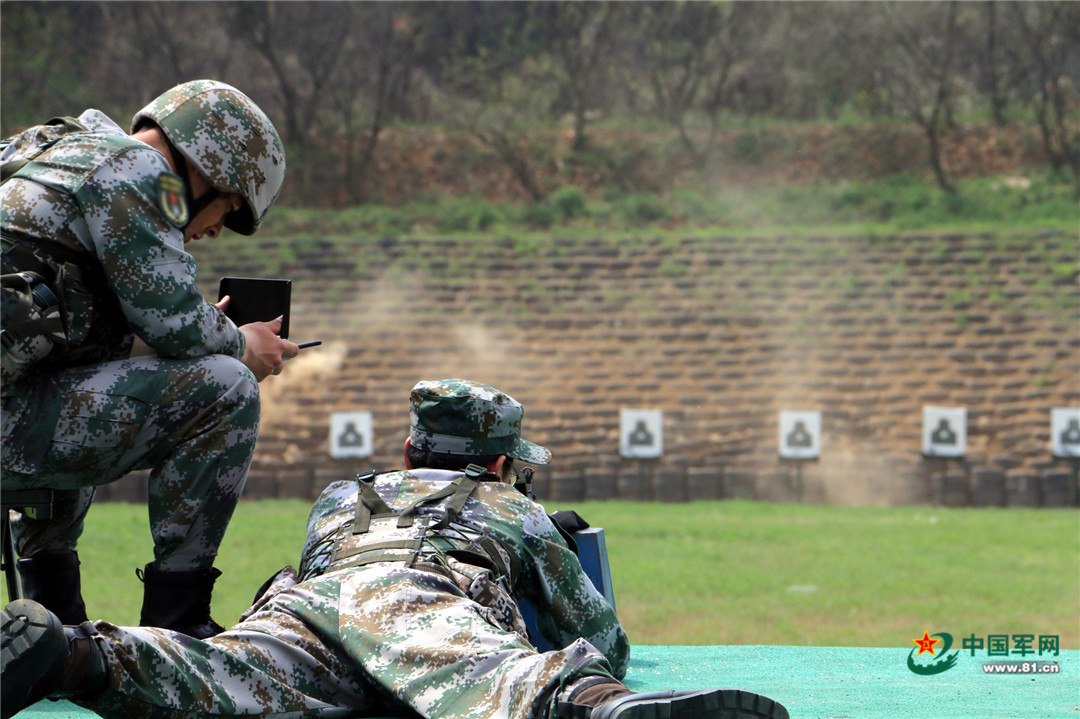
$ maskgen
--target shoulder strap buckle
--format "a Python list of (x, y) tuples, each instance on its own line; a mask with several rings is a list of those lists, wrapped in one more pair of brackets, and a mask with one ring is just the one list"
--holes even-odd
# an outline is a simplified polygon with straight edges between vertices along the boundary
[(353, 534), (365, 534), (369, 529), (372, 516), (383, 516), (395, 514), (389, 506), (375, 490), (373, 482), (377, 472), (373, 470), (366, 473), (355, 475), (358, 483), (358, 491), (352, 529)]
[(465, 468), (464, 472), (466, 476), (479, 481), (484, 475), (488, 474), (487, 468), (480, 465), (471, 463)]

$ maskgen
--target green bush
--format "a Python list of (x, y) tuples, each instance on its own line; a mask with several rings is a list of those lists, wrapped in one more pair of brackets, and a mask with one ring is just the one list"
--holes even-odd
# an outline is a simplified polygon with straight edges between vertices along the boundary
[(605, 185), (601, 192), (601, 199), (607, 203), (614, 203), (626, 197), (629, 193), (623, 188), (613, 185)]
[(627, 196), (616, 202), (614, 208), (616, 215), (626, 223), (632, 226), (646, 225), (670, 218), (671, 213), (661, 199), (652, 194), (636, 194)]
[(547, 229), (554, 225), (557, 219), (558, 212), (554, 206), (545, 202), (537, 202), (526, 205), (521, 214), (521, 221), (530, 228), (537, 229)]
[(571, 219), (586, 216), (588, 212), (586, 195), (581, 189), (575, 186), (569, 185), (560, 188), (551, 194), (550, 201), (564, 219)]
[(444, 232), (468, 232), (485, 231), (491, 228), (499, 219), (499, 214), (486, 200), (474, 198), (450, 198), (439, 205), (435, 223), (437, 229)]

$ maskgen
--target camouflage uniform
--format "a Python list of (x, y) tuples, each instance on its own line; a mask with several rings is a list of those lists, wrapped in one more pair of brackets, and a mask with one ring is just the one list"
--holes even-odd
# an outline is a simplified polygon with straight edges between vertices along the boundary
[[(0, 187), (0, 228), (3, 232), (5, 255), (18, 236), (90, 253), (99, 261), (120, 317), (109, 318), (124, 330), (111, 338), (86, 337), (79, 366), (48, 367), (2, 387), (2, 460), (4, 487), (57, 489), (53, 520), (18, 519), (13, 525), (20, 555), (75, 548), (95, 486), (110, 483), (135, 469), (152, 469), (149, 502), (156, 561), (163, 570), (210, 568), (244, 482), (256, 440), (259, 414), (257, 382), (240, 360), (246, 343), (236, 326), (201, 296), (195, 284), (195, 263), (184, 249), (184, 237), (175, 204), (170, 208), (166, 190), (177, 180), (163, 154), (134, 139), (101, 112), (89, 109), (77, 119), (91, 131), (56, 138), (49, 127), (33, 128), (3, 143), (3, 163), (28, 157), (46, 142), (54, 142)], [(158, 353), (158, 358), (128, 359), (133, 335), (137, 335)], [(73, 324), (89, 327), (90, 317), (85, 317)]]
[[(628, 667), (630, 644), (611, 607), (587, 579), (575, 555), (542, 507), (507, 484), (490, 480), (475, 482), (465, 502), (444, 527), (450, 490), (478, 475), (430, 468), (384, 473), (365, 487), (364, 480), (335, 482), (325, 489), (312, 509), (298, 578), (288, 567), (237, 626), (204, 642), (159, 629), (120, 628), (100, 621), (94, 624), (108, 671), (108, 688), (95, 698), (78, 702), (106, 717), (160, 717), (256, 714), (280, 717), (337, 717), (391, 713), (460, 719), (554, 717), (558, 691), (581, 677), (622, 678)], [(482, 385), (455, 381), (421, 384), (414, 392), (412, 441), (430, 447), (458, 446), (461, 453), (489, 454), (493, 450), (546, 463), (547, 450), (519, 439), (514, 423), (520, 421), (520, 404)], [(515, 602), (523, 597), (538, 609), (540, 631), (561, 650), (539, 653), (530, 643)], [(443, 390), (467, 394), (461, 405), (441, 416), (424, 403)], [(406, 536), (422, 540), (399, 552), (401, 559), (380, 562), (393, 539)], [(364, 508), (382, 502), (391, 512), (359, 519), (358, 501)], [(483, 427), (483, 436), (462, 436), (462, 423)], [(496, 406), (474, 411), (476, 397), (486, 397)], [(412, 507), (417, 513), (412, 527), (399, 526)], [(367, 533), (353, 531), (369, 521)], [(351, 540), (362, 537), (360, 552)]]
[[(518, 491), (507, 458), (546, 464), (551, 453), (520, 438), (521, 404), (493, 388), (461, 379), (418, 383), (411, 394), (412, 426), (406, 449), (407, 463), (426, 466), (330, 484), (312, 507), (299, 573), (290, 566), (276, 574), (235, 628), (202, 641), (169, 630), (116, 627), (103, 621), (65, 628), (41, 603), (18, 599), (0, 611), (3, 658), (0, 711), (4, 719), (46, 697), (67, 698), (107, 718), (257, 716), (290, 718), (400, 715), (447, 719), (658, 719), (665, 716), (709, 719), (790, 719), (786, 709), (772, 700), (749, 692), (725, 689), (633, 693), (620, 682), (629, 663), (629, 642), (611, 607), (590, 582), (570, 547), (541, 506)], [(535, 605), (539, 632), (560, 649), (539, 653), (531, 643), (516, 602), (525, 599)], [(470, 461), (463, 472), (436, 468)]]

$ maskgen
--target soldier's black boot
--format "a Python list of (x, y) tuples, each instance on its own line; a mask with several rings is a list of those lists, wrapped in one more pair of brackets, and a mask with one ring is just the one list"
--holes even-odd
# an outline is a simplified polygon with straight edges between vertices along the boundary
[(615, 679), (596, 676), (578, 680), (563, 690), (558, 700), (557, 715), (560, 719), (668, 719), (672, 717), (692, 717), (696, 719), (790, 719), (787, 710), (775, 701), (750, 692), (730, 689), (720, 689), (689, 691), (662, 691), (646, 693), (634, 693)]
[(107, 679), (104, 657), (93, 637), (97, 632), (90, 622), (77, 626), (63, 626), (57, 616), (33, 600), (21, 599), (8, 604), (0, 613), (0, 718), (8, 719), (23, 709), (47, 697), (70, 699), (95, 696), (105, 688)]
[(200, 639), (211, 637), (223, 631), (223, 627), (215, 622), (210, 615), (211, 596), (215, 581), (221, 572), (215, 568), (183, 571), (162, 571), (150, 563), (137, 573), (144, 583), (144, 597), (140, 621), (140, 625), (168, 629)]
[(78, 625), (88, 620), (81, 592), (80, 562), (76, 551), (68, 551), (42, 552), (18, 560), (17, 566), (23, 588), (23, 597), (40, 603), (59, 618), (63, 625)]

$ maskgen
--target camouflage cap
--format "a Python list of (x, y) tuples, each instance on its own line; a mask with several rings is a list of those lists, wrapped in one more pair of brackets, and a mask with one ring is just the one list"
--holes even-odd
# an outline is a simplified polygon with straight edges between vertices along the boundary
[(197, 80), (178, 85), (165, 92), (137, 113), (132, 120), (133, 131), (149, 120), (160, 127), (168, 139), (214, 188), (223, 192), (240, 194), (246, 202), (243, 210), (229, 215), (225, 223), (230, 229), (245, 235), (253, 234), (280, 193), (285, 177), (285, 150), (279, 135), (267, 115), (248, 97), (232, 86), (214, 80)]
[(423, 450), (462, 455), (496, 455), (501, 454), (533, 464), (548, 464), (552, 454), (545, 448), (521, 439), (521, 423), (524, 413), (522, 405), (510, 396), (490, 386), (469, 380), (447, 379), (436, 381), (421, 381), (411, 390), (411, 429), (410, 436), (413, 447)]

